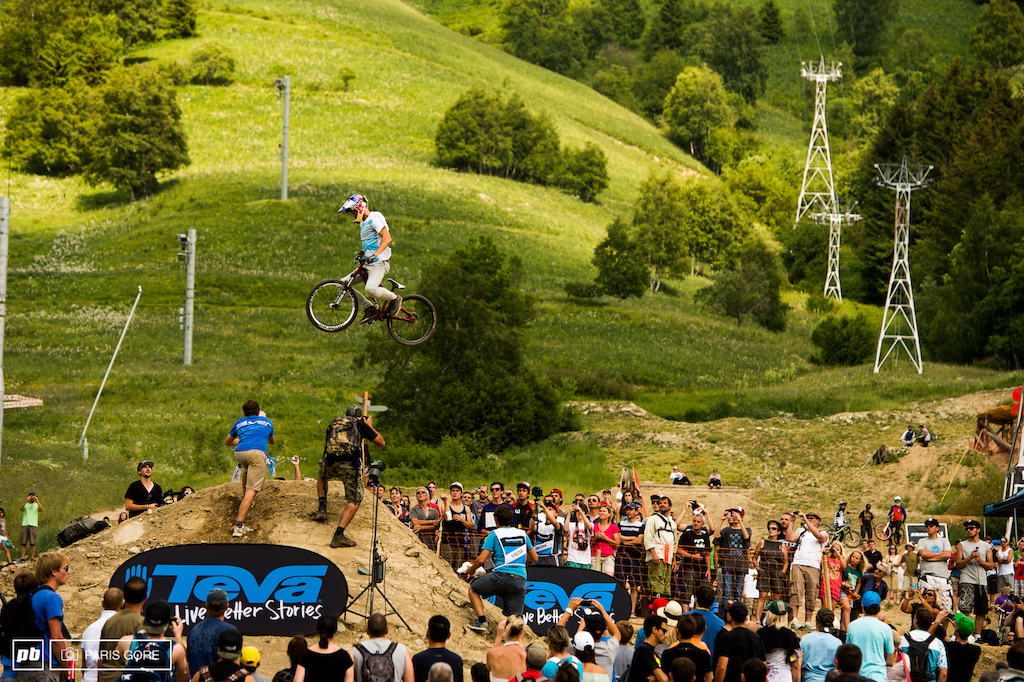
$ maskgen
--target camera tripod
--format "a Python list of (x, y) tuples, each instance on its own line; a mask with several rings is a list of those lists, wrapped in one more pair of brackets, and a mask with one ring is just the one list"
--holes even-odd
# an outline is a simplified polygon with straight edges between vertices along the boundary
[[(367, 585), (356, 595), (350, 599), (347, 611), (357, 616), (368, 618), (374, 611), (373, 605), (375, 591), (383, 599), (387, 607), (383, 612), (383, 616), (396, 615), (406, 628), (411, 630), (409, 625), (388, 598), (380, 585), (384, 583), (386, 558), (381, 555), (378, 548), (378, 527), (380, 500), (374, 489), (374, 508), (373, 533), (371, 547), (369, 580)], [(368, 593), (366, 613), (360, 613), (350, 608), (366, 593)], [(375, 486), (380, 486), (382, 482), (378, 479)]]

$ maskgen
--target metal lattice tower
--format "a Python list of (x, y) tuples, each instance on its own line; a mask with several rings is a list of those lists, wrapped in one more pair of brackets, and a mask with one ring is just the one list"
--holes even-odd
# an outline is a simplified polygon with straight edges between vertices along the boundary
[(837, 211), (826, 117), (826, 91), (827, 83), (841, 78), (841, 63), (830, 63), (827, 67), (822, 56), (818, 64), (802, 62), (801, 76), (814, 82), (816, 86), (814, 119), (810, 138), (795, 222), (799, 221), (809, 210), (815, 209), (820, 212), (831, 213)]
[(922, 372), (920, 345), (909, 265), (909, 243), (911, 192), (927, 186), (926, 177), (933, 167), (920, 165), (909, 166), (905, 156), (900, 164), (874, 164), (880, 175), (875, 181), (881, 186), (896, 190), (894, 254), (883, 319), (876, 354), (874, 373), (878, 373), (880, 368), (898, 348), (902, 348), (909, 356), (918, 373)]
[(830, 224), (829, 238), (828, 267), (823, 293), (826, 298), (830, 297), (840, 302), (842, 301), (842, 296), (839, 272), (839, 259), (842, 224), (852, 224), (860, 220), (861, 216), (849, 209), (844, 212), (822, 212), (810, 214), (811, 218), (818, 224)]

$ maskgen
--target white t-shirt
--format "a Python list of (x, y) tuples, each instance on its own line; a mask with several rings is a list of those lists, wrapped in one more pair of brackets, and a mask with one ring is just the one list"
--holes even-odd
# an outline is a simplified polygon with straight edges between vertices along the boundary
[(797, 543), (795, 552), (793, 556), (792, 564), (810, 567), (820, 569), (822, 556), (822, 544), (817, 538), (809, 529), (805, 529), (800, 535)]
[(683, 478), (683, 474), (680, 472), (676, 471), (669, 474), (670, 481), (674, 481), (679, 480)]
[(568, 533), (568, 550), (567, 561), (578, 564), (584, 564), (589, 566), (592, 562), (591, 547), (591, 540), (593, 536), (593, 531), (588, 529), (583, 521), (574, 522), (570, 521), (571, 516), (566, 518), (565, 525), (566, 533)]
[(997, 560), (1008, 557), (1012, 560), (1007, 563), (997, 563), (997, 575), (1013, 575), (1014, 571), (1013, 564), (1013, 549), (1010, 547), (1005, 547), (996, 551)]

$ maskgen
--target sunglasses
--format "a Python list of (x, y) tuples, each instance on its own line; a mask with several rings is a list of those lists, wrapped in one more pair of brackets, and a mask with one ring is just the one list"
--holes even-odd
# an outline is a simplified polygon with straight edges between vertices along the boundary
[(778, 532), (780, 529), (777, 527), (769, 527), (768, 530), (770, 531), (774, 531)]
[(587, 501), (592, 502), (597, 502), (599, 501), (598, 498), (591, 498)]
[(499, 487), (492, 487), (491, 490), (493, 492), (501, 492), (502, 489)]

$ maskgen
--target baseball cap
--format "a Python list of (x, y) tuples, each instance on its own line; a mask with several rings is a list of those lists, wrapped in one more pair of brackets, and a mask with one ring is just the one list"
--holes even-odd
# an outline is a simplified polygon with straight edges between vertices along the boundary
[(966, 528), (972, 527), (979, 528), (981, 527), (980, 523), (974, 518), (970, 518), (962, 524)]
[(772, 613), (776, 615), (785, 615), (788, 610), (786, 604), (781, 600), (774, 600), (768, 604), (766, 608)]
[(741, 517), (745, 517), (745, 512), (743, 508), (739, 506), (734, 506), (736, 507), (731, 507), (725, 511), (728, 512), (732, 512), (739, 513)]
[(925, 520), (924, 525), (927, 526), (939, 526), (939, 523), (937, 519), (933, 517), (929, 517), (929, 518)]
[(241, 634), (235, 628), (231, 628), (224, 631), (219, 635), (217, 645), (217, 653), (223, 658), (230, 660), (235, 660), (239, 658), (241, 654), (243, 638)]
[(137, 471), (139, 471), (146, 466), (151, 467), (155, 466), (153, 460), (143, 460), (138, 463), (137, 467)]
[(660, 597), (653, 600), (650, 604), (650, 608), (656, 612), (658, 610), (664, 608), (668, 604), (668, 600)]
[(579, 651), (589, 648), (593, 649), (595, 645), (594, 639), (592, 635), (584, 630), (579, 630), (573, 638), (573, 645), (576, 650)]
[(679, 467), (678, 466), (674, 466), (673, 469), (673, 471), (678, 471)]
[(526, 481), (522, 481), (517, 484), (517, 489), (520, 488), (524, 488), (528, 489), (530, 488), (530, 484)]
[(863, 607), (879, 606), (881, 602), (879, 594), (873, 591), (868, 591), (861, 597), (861, 603)]
[(237, 663), (247, 668), (255, 668), (259, 666), (260, 660), (260, 654), (257, 648), (253, 646), (246, 646), (241, 649), (241, 653)]
[(558, 495), (563, 496), (563, 494), (561, 490), (557, 488), (552, 488), (549, 493), (549, 494), (553, 494), (552, 495), (557, 493)]
[(448, 489), (458, 488), (461, 492), (462, 491), (464, 490), (463, 486), (461, 482), (455, 481), (456, 482), (452, 482)]
[(641, 506), (638, 502), (633, 502), (627, 505), (626, 504), (626, 509), (640, 510)]
[(661, 495), (655, 493), (650, 496), (651, 501), (657, 501), (663, 498), (662, 497)]
[(144, 627), (162, 630), (167, 627), (171, 620), (171, 610), (166, 601), (160, 600), (156, 600), (149, 603), (144, 610)]
[(955, 621), (958, 632), (964, 637), (967, 637), (973, 634), (975, 630), (975, 625), (973, 619), (965, 614), (961, 613), (957, 613), (955, 616)]
[(548, 650), (546, 646), (539, 642), (532, 642), (526, 649), (526, 662), (529, 669), (540, 670), (548, 660)]
[(228, 597), (226, 591), (219, 588), (214, 588), (207, 594), (206, 603), (207, 608), (216, 607), (226, 607), (228, 604)]

